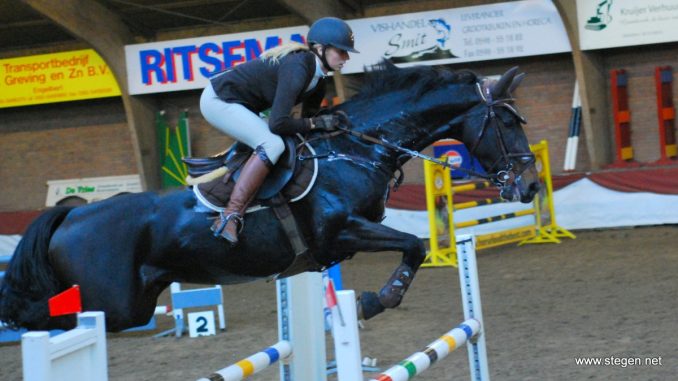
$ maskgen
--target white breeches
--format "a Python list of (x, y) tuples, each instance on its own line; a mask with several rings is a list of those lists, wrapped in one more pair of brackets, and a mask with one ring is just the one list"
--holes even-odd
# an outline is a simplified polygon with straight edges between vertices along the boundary
[(200, 101), (200, 109), (203, 116), (209, 123), (230, 137), (249, 146), (253, 149), (261, 145), (270, 161), (275, 164), (285, 150), (285, 146), (281, 137), (271, 132), (266, 122), (242, 105), (234, 103), (228, 103), (220, 99), (216, 94), (211, 84), (208, 84), (202, 93)]

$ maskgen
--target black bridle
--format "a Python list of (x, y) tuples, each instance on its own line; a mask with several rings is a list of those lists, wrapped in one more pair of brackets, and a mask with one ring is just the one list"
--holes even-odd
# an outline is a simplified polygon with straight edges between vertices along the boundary
[[(455, 167), (446, 162), (388, 141), (384, 137), (378, 138), (352, 130), (345, 126), (337, 126), (337, 129), (365, 141), (385, 147), (412, 157), (417, 157), (454, 170), (460, 170), (472, 176), (483, 178), (492, 182), (502, 190), (506, 187), (510, 187), (535, 160), (535, 156), (532, 152), (514, 153), (509, 153), (505, 143), (502, 129), (506, 127), (495, 111), (495, 107), (502, 107), (508, 110), (519, 119), (521, 123), (526, 123), (525, 118), (510, 104), (515, 100), (511, 98), (505, 98), (493, 100), (490, 90), (484, 91), (480, 83), (476, 83), (476, 87), (481, 98), (487, 109), (483, 119), (483, 125), (470, 151), (469, 151), (472, 158), (491, 123), (496, 126), (498, 144), (501, 150), (501, 156), (486, 172), (491, 173), (503, 161), (506, 166), (497, 169), (495, 173), (488, 175), (461, 167)], [(514, 172), (513, 158), (528, 159), (523, 161), (523, 166), (520, 172)]]
[[(499, 168), (494, 174), (487, 176), (479, 176), (488, 179), (501, 188), (512, 185), (530, 165), (535, 162), (535, 155), (531, 152), (513, 153), (509, 153), (506, 145), (503, 133), (505, 125), (501, 118), (496, 115), (495, 107), (503, 107), (513, 114), (522, 124), (526, 123), (525, 118), (512, 105), (514, 98), (504, 98), (493, 100), (491, 92), (488, 87), (483, 87), (480, 83), (476, 83), (476, 88), (480, 96), (487, 108), (483, 120), (483, 125), (478, 135), (469, 152), (471, 157), (474, 157), (475, 152), (490, 125), (494, 123), (497, 133), (497, 142), (501, 152), (501, 157), (496, 160), (487, 172), (491, 173), (502, 161), (506, 164), (503, 168)], [(513, 158), (526, 159), (521, 161), (523, 165), (521, 170), (517, 173), (514, 171)]]

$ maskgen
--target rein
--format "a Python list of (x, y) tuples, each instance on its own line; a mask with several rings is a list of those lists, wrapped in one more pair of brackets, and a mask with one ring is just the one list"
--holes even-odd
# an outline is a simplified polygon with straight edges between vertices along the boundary
[[(403, 147), (389, 141), (382, 137), (378, 138), (341, 126), (336, 127), (340, 134), (345, 133), (351, 135), (369, 143), (376, 144), (411, 157), (416, 157), (455, 170), (460, 170), (472, 176), (489, 180), (501, 189), (508, 186), (512, 185), (515, 181), (530, 164), (535, 161), (535, 155), (531, 153), (509, 153), (504, 140), (504, 136), (502, 132), (503, 122), (496, 114), (495, 107), (504, 107), (525, 124), (525, 119), (510, 103), (514, 101), (513, 97), (493, 100), (490, 91), (484, 92), (480, 83), (476, 83), (477, 90), (487, 110), (483, 119), (483, 125), (474, 144), (469, 152), (472, 158), (492, 121), (495, 121), (497, 132), (497, 138), (502, 155), (490, 168), (488, 172), (493, 170), (503, 159), (507, 164), (495, 173), (490, 175), (482, 174), (473, 170), (460, 167), (455, 167), (446, 162), (410, 149)], [(385, 169), (378, 163), (354, 156), (331, 151), (327, 153), (308, 156), (299, 156), (299, 160), (318, 159), (345, 159), (370, 165), (381, 170)], [(513, 171), (512, 158), (530, 158), (519, 173)], [(400, 170), (401, 174), (396, 180), (396, 188), (402, 181), (402, 169), (398, 166), (395, 170)], [(331, 138), (339, 134), (331, 133), (321, 138)]]

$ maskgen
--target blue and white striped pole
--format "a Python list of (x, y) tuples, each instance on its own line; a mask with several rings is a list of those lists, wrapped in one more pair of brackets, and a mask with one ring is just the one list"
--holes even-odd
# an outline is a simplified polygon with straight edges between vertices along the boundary
[(390, 368), (381, 374), (375, 379), (369, 381), (407, 381), (427, 369), (438, 360), (443, 358), (478, 334), (481, 327), (480, 322), (474, 319), (469, 319), (448, 332), (419, 352), (413, 354), (398, 364)]
[(242, 380), (266, 368), (280, 360), (289, 357), (292, 353), (292, 347), (288, 341), (280, 341), (274, 345), (261, 351), (234, 364), (215, 372), (208, 377), (199, 379), (198, 381), (237, 381)]

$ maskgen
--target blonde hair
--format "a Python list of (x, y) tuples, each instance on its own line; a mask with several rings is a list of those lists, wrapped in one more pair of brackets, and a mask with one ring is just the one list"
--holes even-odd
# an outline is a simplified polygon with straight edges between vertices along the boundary
[(303, 50), (309, 51), (309, 46), (296, 42), (290, 42), (285, 44), (274, 47), (263, 52), (259, 57), (263, 60), (269, 60), (273, 63), (279, 62), (277, 61), (284, 57), (288, 54), (292, 52)]

